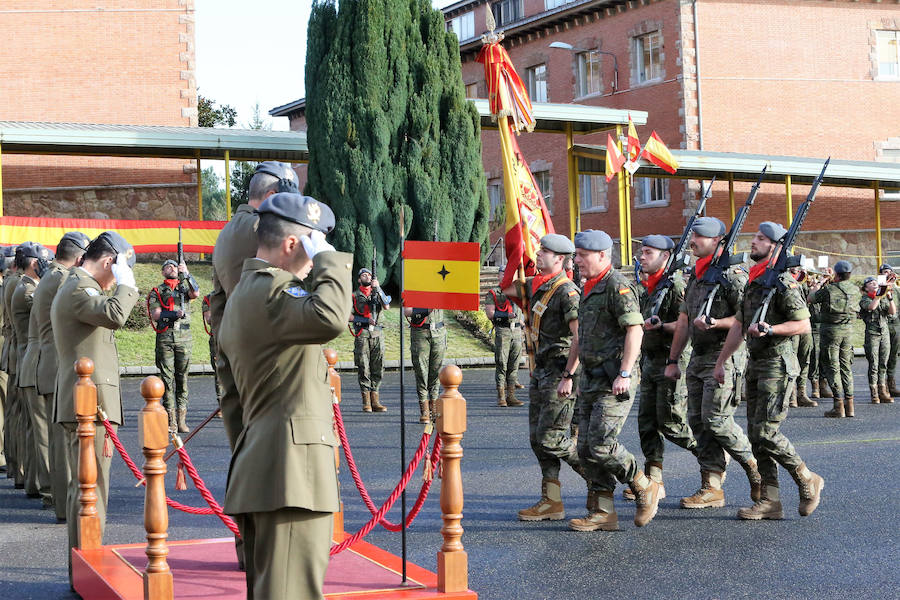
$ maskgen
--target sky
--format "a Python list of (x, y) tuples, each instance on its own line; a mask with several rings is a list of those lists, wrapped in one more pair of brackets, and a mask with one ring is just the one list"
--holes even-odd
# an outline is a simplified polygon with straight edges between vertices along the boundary
[[(254, 107), (258, 102), (261, 116), (267, 119), (273, 130), (288, 130), (287, 117), (269, 118), (268, 111), (275, 107), (305, 97), (304, 72), (307, 26), (313, 0), (257, 0), (251, 3), (244, 0), (196, 0), (195, 7), (196, 62), (197, 82), (200, 94), (221, 104), (232, 105), (238, 112), (238, 127), (246, 127), (252, 117)], [(452, 4), (458, 0), (432, 0), (437, 9)]]

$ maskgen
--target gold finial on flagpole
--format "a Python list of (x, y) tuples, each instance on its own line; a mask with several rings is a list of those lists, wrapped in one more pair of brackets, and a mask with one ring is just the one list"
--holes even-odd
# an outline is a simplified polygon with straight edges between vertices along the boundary
[(489, 7), (486, 13), (486, 25), (487, 33), (482, 36), (482, 41), (484, 45), (497, 43), (504, 39), (504, 35), (503, 32), (495, 32), (496, 22), (492, 11)]

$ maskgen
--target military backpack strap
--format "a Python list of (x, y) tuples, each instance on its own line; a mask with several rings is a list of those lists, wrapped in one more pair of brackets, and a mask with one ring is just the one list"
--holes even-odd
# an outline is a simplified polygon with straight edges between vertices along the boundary
[(542, 296), (540, 300), (532, 305), (532, 312), (535, 314), (533, 324), (529, 327), (528, 334), (536, 345), (539, 338), (540, 326), (542, 316), (548, 307), (548, 304), (555, 292), (565, 283), (570, 281), (566, 276), (559, 278)]

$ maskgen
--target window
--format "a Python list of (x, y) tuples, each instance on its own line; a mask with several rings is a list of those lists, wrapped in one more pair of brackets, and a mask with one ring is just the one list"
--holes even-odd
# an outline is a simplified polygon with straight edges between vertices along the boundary
[(876, 47), (878, 67), (878, 78), (883, 79), (896, 79), (900, 78), (900, 31), (888, 31), (880, 30), (876, 32)]
[(552, 178), (550, 171), (538, 171), (533, 174), (536, 182), (544, 200), (544, 202), (550, 215), (554, 215), (553, 201)]
[(523, 9), (522, 0), (501, 0), (491, 6), (495, 20), (498, 26), (513, 22), (523, 17)]
[(579, 187), (580, 207), (583, 212), (604, 211), (608, 210), (607, 199), (607, 186), (603, 176), (595, 175), (579, 174)]
[(465, 84), (465, 97), (471, 99), (478, 98), (478, 83)]
[(548, 10), (562, 6), (575, 0), (545, 0), (545, 10)]
[(456, 33), (458, 40), (463, 41), (475, 37), (474, 22), (474, 11), (470, 11), (452, 19), (447, 22), (447, 30)]
[(599, 52), (593, 51), (588, 51), (577, 54), (578, 96), (585, 96), (602, 92), (601, 66), (601, 56)]
[(661, 51), (662, 39), (659, 31), (654, 31), (634, 38), (634, 49), (635, 79), (637, 83), (641, 83), (662, 78)]
[(489, 220), (495, 222), (501, 219), (501, 215), (505, 215), (505, 206), (504, 193), (502, 185), (499, 181), (488, 183), (489, 206), (490, 205), (489, 215)]
[(667, 205), (669, 202), (669, 193), (668, 180), (663, 178), (636, 178), (634, 180), (634, 198), (636, 207)]
[(548, 102), (547, 83), (547, 70), (545, 64), (540, 64), (527, 69), (527, 83), (529, 96), (532, 102)]

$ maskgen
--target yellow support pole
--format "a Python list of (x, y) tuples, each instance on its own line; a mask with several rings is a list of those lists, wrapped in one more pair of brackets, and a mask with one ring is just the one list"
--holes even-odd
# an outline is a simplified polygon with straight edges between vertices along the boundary
[(872, 186), (874, 191), (875, 211), (875, 225), (876, 239), (877, 269), (884, 261), (883, 254), (882, 239), (881, 216), (879, 196), (879, 185), (878, 181), (873, 181)]
[[(628, 266), (630, 262), (630, 241), (626, 241), (627, 235), (627, 227), (625, 219), (625, 213), (626, 193), (627, 183), (626, 179), (629, 174), (622, 168), (618, 174), (619, 230), (620, 228), (620, 257), (622, 266)], [(622, 134), (622, 129), (621, 125), (617, 125), (617, 141), (620, 151), (622, 150), (622, 144), (621, 140)]]
[(231, 205), (231, 187), (230, 164), (230, 154), (228, 150), (225, 150), (225, 154), (224, 158), (225, 164), (225, 178), (226, 194), (225, 198), (226, 206), (226, 220), (230, 221), (232, 216)]
[(0, 217), (4, 216), (3, 215), (3, 197), (2, 176), (2, 145), (0, 145)]
[(631, 248), (632, 234), (630, 189), (630, 177), (625, 180), (625, 213), (627, 253), (628, 257), (626, 264), (630, 264), (630, 258), (632, 255)]
[(736, 213), (735, 203), (734, 188), (734, 174), (729, 172), (728, 181), (728, 190), (730, 210), (730, 215), (731, 221), (729, 222), (734, 222), (735, 217)]
[[(197, 187), (198, 218), (201, 222), (203, 219), (203, 203), (201, 162), (199, 156), (199, 150), (196, 154)], [(199, 257), (200, 261), (204, 259), (204, 253), (200, 253)]]
[(568, 179), (569, 216), (570, 226), (570, 235), (573, 240), (575, 233), (581, 229), (580, 216), (580, 207), (578, 187), (577, 164), (577, 160), (574, 154), (574, 138), (572, 124), (570, 122), (566, 124), (566, 136)]
[(787, 211), (787, 226), (790, 227), (792, 223), (793, 215), (792, 202), (791, 179), (791, 175), (789, 174), (785, 176), (786, 209)]

